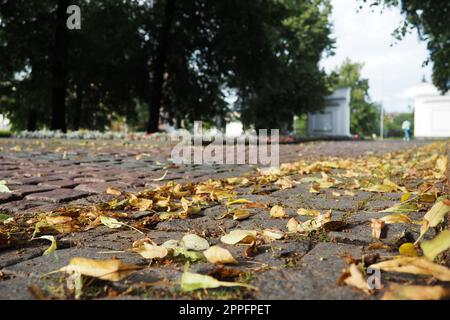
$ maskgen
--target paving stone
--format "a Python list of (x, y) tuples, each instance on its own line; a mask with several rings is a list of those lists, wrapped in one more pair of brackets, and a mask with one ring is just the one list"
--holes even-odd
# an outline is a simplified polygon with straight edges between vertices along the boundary
[(21, 198), (20, 197), (20, 196), (16, 194), (12, 193), (0, 193), (0, 204), (13, 201)]
[[(55, 254), (40, 256), (0, 269), (5, 275), (10, 275), (18, 277), (33, 277), (38, 278), (47, 273), (59, 269), (68, 264), (71, 258), (76, 257), (81, 257), (93, 259), (104, 259), (111, 258), (111, 255), (106, 255), (100, 252), (109, 250), (106, 248), (87, 248), (89, 247), (77, 248), (72, 248), (57, 250)], [(120, 259), (127, 263), (138, 264), (143, 266), (149, 264), (139, 255), (126, 253), (128, 254), (120, 254)]]
[(39, 186), (46, 186), (56, 188), (73, 188), (77, 186), (78, 184), (79, 183), (72, 181), (74, 180), (58, 180), (56, 181), (51, 181), (47, 182), (39, 183)]
[(26, 200), (40, 200), (52, 202), (57, 203), (66, 202), (87, 196), (90, 194), (82, 191), (67, 189), (56, 189), (48, 192), (37, 193), (26, 196)]
[(15, 214), (20, 213), (29, 209), (34, 208), (48, 204), (48, 203), (41, 201), (11, 201), (13, 202), (8, 202), (0, 205), (0, 212), (8, 214)]
[(19, 195), (19, 197), (23, 197), (30, 194), (36, 193), (40, 193), (53, 190), (56, 188), (54, 187), (45, 186), (31, 185), (20, 185), (16, 186), (11, 186), (10, 190)]
[(75, 190), (83, 191), (91, 193), (105, 193), (107, 189), (111, 187), (116, 189), (123, 190), (129, 187), (129, 185), (125, 183), (119, 181), (116, 181), (112, 182), (101, 182), (85, 184), (81, 184), (76, 187), (75, 186)]

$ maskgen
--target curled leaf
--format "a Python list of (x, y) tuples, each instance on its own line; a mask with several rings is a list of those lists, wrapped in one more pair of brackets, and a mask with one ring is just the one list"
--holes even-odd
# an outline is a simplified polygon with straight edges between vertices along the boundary
[(448, 249), (450, 248), (450, 230), (444, 230), (431, 240), (421, 242), (421, 246), (422, 250), (426, 258), (432, 261), (434, 260), (436, 256)]
[(270, 211), (270, 216), (273, 218), (285, 218), (287, 215), (283, 207), (278, 205), (276, 205), (272, 207)]
[(239, 230), (233, 230), (229, 233), (221, 237), (221, 242), (232, 245), (239, 243), (244, 243), (248, 244), (253, 242), (256, 238), (257, 232), (252, 230), (243, 230), (237, 229)]
[(100, 220), (102, 224), (108, 227), (108, 228), (115, 229), (121, 228), (123, 224), (118, 221), (117, 219), (105, 216), (100, 216)]
[(168, 254), (169, 252), (167, 248), (145, 242), (143, 242), (141, 246), (133, 248), (132, 251), (133, 251), (139, 254), (146, 259), (160, 259), (165, 258)]
[(450, 290), (441, 286), (426, 286), (391, 284), (390, 286), (383, 296), (381, 300), (439, 300), (448, 297), (450, 294)]
[(372, 237), (376, 239), (380, 239), (385, 223), (385, 221), (378, 219), (371, 219), (371, 225), (372, 233)]
[(237, 264), (236, 260), (228, 250), (220, 247), (218, 246), (213, 246), (204, 252), (204, 256), (205, 256), (208, 262), (215, 264)]
[(188, 250), (198, 251), (202, 251), (206, 250), (210, 247), (208, 241), (205, 239), (195, 234), (188, 234), (184, 236), (180, 242), (180, 245), (187, 249)]
[(422, 258), (416, 257), (402, 257), (400, 258), (386, 261), (371, 265), (371, 268), (377, 268), (389, 272), (393, 272), (406, 273), (418, 275), (425, 275), (432, 276), (437, 279), (443, 281), (450, 281), (450, 269), (444, 266), (434, 263)]
[(32, 240), (39, 239), (43, 239), (47, 240), (51, 242), (51, 245), (44, 251), (43, 255), (47, 255), (52, 253), (56, 251), (57, 247), (57, 243), (55, 237), (53, 236), (42, 236), (40, 237), (35, 238)]
[(238, 286), (253, 290), (257, 290), (257, 288), (248, 284), (235, 282), (230, 282), (220, 281), (210, 276), (194, 273), (186, 271), (182, 274), (180, 285), (182, 291), (193, 291), (199, 289), (209, 289), (221, 287), (234, 287)]
[(114, 259), (101, 260), (97, 260), (79, 257), (76, 257), (71, 259), (68, 265), (58, 270), (64, 272), (71, 274), (79, 274), (96, 278), (103, 280), (112, 281), (119, 281), (126, 277), (133, 272), (141, 268), (137, 266), (130, 264), (123, 263), (122, 261)]

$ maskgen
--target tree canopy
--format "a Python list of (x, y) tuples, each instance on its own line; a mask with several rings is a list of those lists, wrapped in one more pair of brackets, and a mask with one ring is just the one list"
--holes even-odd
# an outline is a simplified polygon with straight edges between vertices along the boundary
[[(177, 126), (197, 120), (213, 121), (217, 118), (226, 119), (233, 112), (238, 112), (246, 126), (273, 128), (288, 128), (292, 123), (293, 116), (322, 107), (324, 96), (329, 93), (326, 74), (318, 66), (321, 56), (332, 53), (333, 45), (330, 20), (331, 7), (328, 0), (256, 0), (252, 1), (166, 0), (145, 1), (135, 0), (81, 0), (70, 3), (66, 0), (43, 0), (38, 2), (22, 0), (0, 0), (0, 110), (10, 118), (15, 128), (33, 130), (43, 127), (62, 130), (84, 128), (104, 130), (114, 119), (123, 118), (131, 125), (153, 132), (157, 130), (161, 119)], [(81, 30), (66, 29), (67, 10), (68, 4), (77, 4), (81, 10)], [(227, 92), (233, 92), (237, 101), (231, 107), (227, 101)]]

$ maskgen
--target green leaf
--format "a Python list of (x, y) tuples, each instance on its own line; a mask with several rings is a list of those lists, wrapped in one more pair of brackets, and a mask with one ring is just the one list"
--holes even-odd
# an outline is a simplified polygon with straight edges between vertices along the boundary
[(12, 218), (12, 217), (6, 214), (1, 214), (0, 212), (0, 222), (6, 221), (7, 220), (11, 218)]
[(173, 248), (172, 256), (175, 258), (180, 258), (184, 260), (191, 261), (191, 262), (204, 261), (205, 257), (201, 252), (191, 251), (181, 247), (176, 247), (178, 248)]
[(100, 216), (100, 220), (102, 224), (103, 224), (109, 228), (113, 229), (117, 229), (121, 227), (122, 227), (123, 224), (121, 223), (116, 219), (105, 216)]
[(426, 258), (432, 261), (436, 258), (436, 256), (448, 249), (450, 248), (450, 230), (444, 230), (434, 238), (431, 240), (422, 242), (421, 245), (422, 250)]
[(258, 290), (257, 288), (248, 284), (235, 282), (228, 282), (220, 281), (210, 276), (198, 274), (187, 271), (185, 271), (181, 278), (181, 283), (180, 283), (182, 291), (193, 291), (199, 289), (209, 289), (221, 287), (244, 287), (253, 290)]
[(6, 186), (6, 182), (5, 180), (1, 180), (0, 183), (0, 193), (12, 193), (12, 191)]

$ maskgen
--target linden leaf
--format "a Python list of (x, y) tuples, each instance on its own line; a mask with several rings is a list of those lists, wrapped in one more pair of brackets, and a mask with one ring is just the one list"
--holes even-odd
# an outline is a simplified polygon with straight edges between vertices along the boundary
[(444, 266), (434, 263), (422, 258), (416, 257), (402, 257), (400, 258), (386, 261), (371, 265), (370, 268), (380, 269), (387, 272), (391, 272), (406, 273), (418, 275), (425, 275), (432, 276), (437, 279), (443, 281), (450, 281), (450, 269)]
[(257, 290), (257, 288), (248, 284), (235, 282), (230, 282), (220, 281), (210, 276), (194, 273), (186, 271), (182, 274), (180, 285), (182, 291), (193, 291), (199, 289), (209, 289), (221, 287), (233, 287), (238, 286), (247, 288), (253, 290)]
[(287, 215), (284, 208), (282, 206), (276, 205), (272, 207), (270, 211), (270, 216), (273, 218), (283, 218), (287, 217)]
[(7, 187), (6, 182), (5, 180), (0, 180), (0, 193), (12, 193), (12, 191)]
[(403, 214), (391, 214), (393, 215), (388, 215), (381, 218), (379, 219), (385, 222), (387, 224), (406, 223), (411, 223), (413, 222), (407, 215)]
[(119, 281), (123, 279), (136, 270), (141, 269), (138, 266), (130, 264), (123, 263), (122, 261), (116, 259), (98, 260), (91, 259), (79, 257), (76, 257), (71, 259), (68, 265), (58, 270), (64, 272), (71, 274), (79, 274), (96, 278), (103, 280), (112, 281)]
[(136, 247), (131, 250), (139, 254), (146, 259), (161, 259), (167, 256), (169, 252), (167, 248), (160, 246), (155, 245), (145, 242), (143, 242), (141, 246)]
[(450, 294), (450, 290), (444, 287), (440, 286), (432, 286), (410, 285), (403, 285), (392, 283), (381, 299), (383, 300), (439, 300), (448, 297)]
[(371, 219), (371, 225), (372, 233), (372, 237), (376, 239), (380, 239), (385, 223), (383, 220), (377, 219)]
[(228, 206), (238, 204), (244, 204), (253, 203), (249, 200), (245, 199), (234, 199), (236, 200), (229, 201), (225, 204)]
[(431, 240), (422, 242), (421, 245), (422, 250), (426, 258), (432, 261), (434, 260), (436, 256), (448, 249), (450, 248), (450, 230), (444, 230)]
[(373, 293), (373, 291), (369, 286), (368, 282), (365, 278), (363, 274), (356, 264), (351, 264), (349, 269), (348, 274), (345, 275), (343, 281), (345, 284), (353, 287), (363, 291), (369, 295)]
[(205, 256), (208, 262), (215, 264), (235, 264), (239, 263), (236, 260), (228, 250), (220, 247), (218, 246), (213, 246), (204, 252), (204, 256)]
[(297, 210), (297, 214), (300, 215), (309, 216), (313, 216), (315, 217), (320, 215), (320, 212), (318, 210), (308, 209), (301, 208)]
[(250, 215), (250, 211), (245, 209), (238, 209), (233, 211), (233, 220), (242, 220), (247, 219)]
[(101, 223), (109, 228), (114, 229), (122, 228), (123, 224), (119, 222), (119, 221), (114, 218), (109, 217), (105, 216), (100, 216), (100, 219)]
[(257, 232), (252, 230), (242, 230), (238, 229), (240, 230), (233, 230), (229, 233), (221, 237), (221, 242), (232, 245), (239, 243), (247, 243), (245, 244), (252, 243), (256, 238)]
[(198, 251), (202, 251), (206, 250), (210, 247), (208, 241), (205, 239), (195, 234), (186, 234), (182, 239), (180, 242), (180, 245), (188, 250)]

